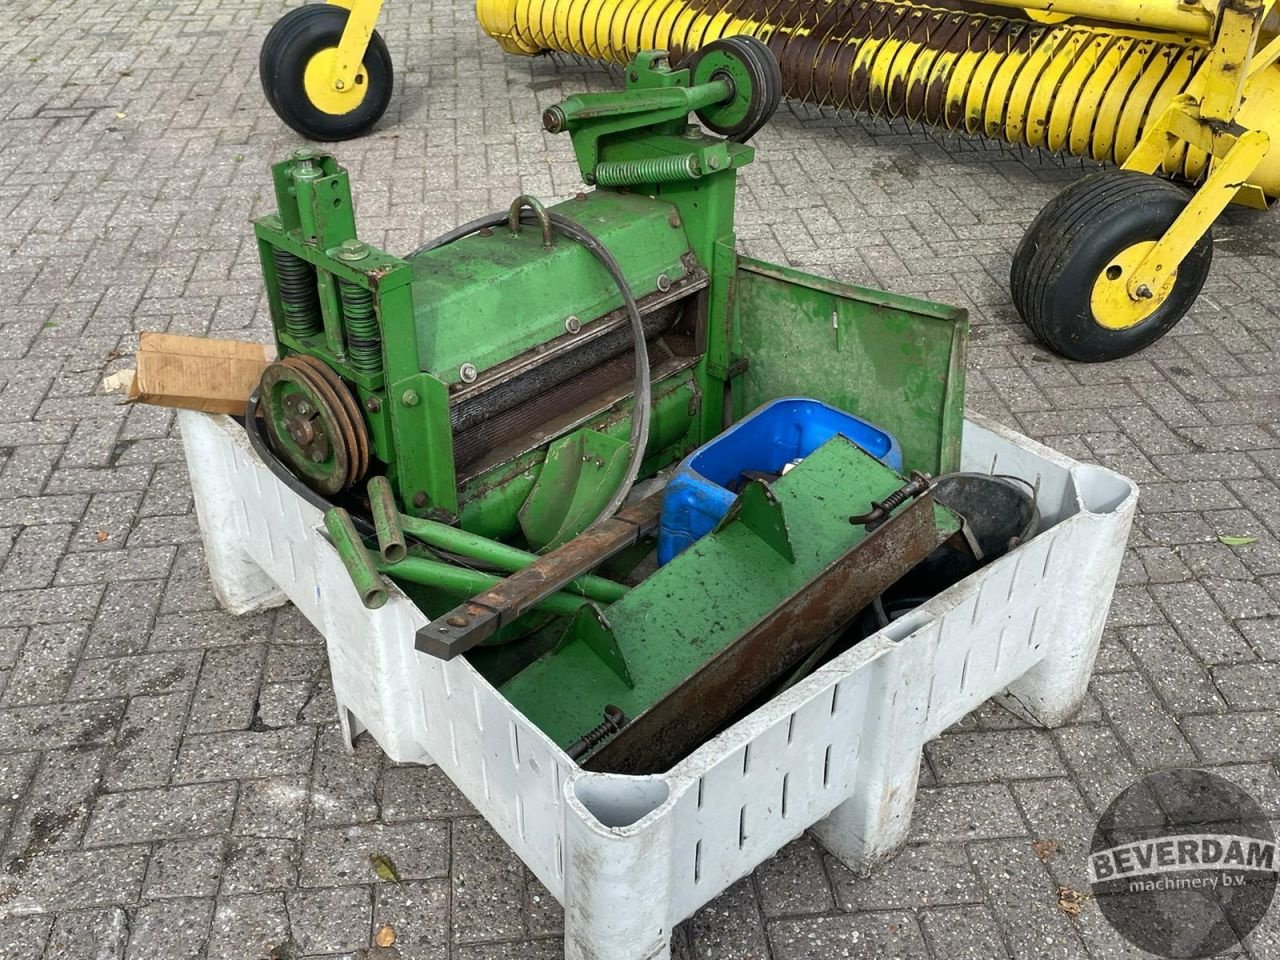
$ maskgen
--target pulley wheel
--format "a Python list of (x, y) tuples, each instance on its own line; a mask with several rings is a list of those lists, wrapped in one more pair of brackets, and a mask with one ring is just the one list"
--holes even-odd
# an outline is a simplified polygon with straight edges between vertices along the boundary
[(734, 95), (726, 102), (697, 110), (697, 116), (708, 129), (732, 141), (744, 143), (768, 122), (778, 107), (782, 92), (782, 76), (777, 60), (765, 44), (751, 36), (736, 36), (716, 40), (697, 51), (689, 64), (691, 85), (703, 84), (720, 79), (729, 80)]
[(308, 365), (330, 389), (335, 400), (346, 415), (346, 422), (349, 426), (349, 440), (353, 441), (354, 469), (350, 484), (352, 485), (361, 479), (368, 471), (370, 452), (369, 438), (362, 413), (351, 391), (334, 370), (318, 358), (302, 353), (286, 359)]
[(328, 497), (347, 489), (359, 479), (367, 468), (368, 442), (362, 417), (352, 420), (351, 409), (354, 404), (346, 387), (338, 380), (337, 390), (326, 375), (319, 373), (311, 358), (291, 356), (267, 366), (263, 373), (260, 386), (260, 406), (272, 448), (286, 465), (311, 488)]

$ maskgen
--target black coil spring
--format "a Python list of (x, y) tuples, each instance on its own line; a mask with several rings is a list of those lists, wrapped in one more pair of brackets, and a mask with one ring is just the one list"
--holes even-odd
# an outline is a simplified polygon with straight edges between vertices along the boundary
[(272, 247), (272, 254), (285, 328), (288, 333), (296, 337), (305, 337), (320, 333), (323, 323), (318, 294), (315, 268), (305, 260), (287, 251)]
[(372, 292), (350, 281), (339, 280), (338, 284), (345, 324), (348, 358), (353, 367), (364, 372), (375, 373), (382, 369), (382, 358), (380, 329), (374, 306)]

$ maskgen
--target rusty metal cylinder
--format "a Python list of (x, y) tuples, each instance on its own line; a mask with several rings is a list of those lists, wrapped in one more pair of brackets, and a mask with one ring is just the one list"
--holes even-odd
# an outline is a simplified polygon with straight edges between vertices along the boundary
[[(1146, 26), (1032, 14), (1000, 4), (953, 1), (943, 7), (889, 0), (478, 0), (480, 24), (510, 52), (532, 54), (548, 49), (621, 64), (643, 49), (669, 49), (675, 62), (718, 37), (750, 33), (767, 43), (780, 62), (786, 96), (807, 102), (879, 115), (1106, 162), (1123, 163), (1147, 128), (1179, 93), (1199, 93), (1197, 71), (1209, 54), (1207, 31), (1159, 32)], [(1251, 77), (1239, 121), (1267, 131), (1280, 143), (1280, 67), (1271, 66)], [(1164, 172), (1193, 182), (1203, 178), (1209, 161), (1205, 152), (1180, 144), (1165, 157)], [(1278, 148), (1250, 181), (1271, 197), (1280, 197), (1280, 152)], [(1134, 7), (1177, 18), (1178, 10), (1147, 2)]]

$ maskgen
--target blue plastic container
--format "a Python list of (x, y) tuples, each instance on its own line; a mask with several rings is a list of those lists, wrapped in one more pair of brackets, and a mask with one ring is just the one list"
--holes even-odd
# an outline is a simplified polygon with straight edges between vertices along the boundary
[(839, 433), (893, 469), (902, 472), (902, 453), (895, 436), (863, 419), (810, 398), (782, 398), (761, 406), (738, 423), (685, 458), (665, 490), (658, 538), (658, 563), (665, 564), (715, 527), (734, 501), (743, 471), (781, 474), (785, 465), (807, 456)]

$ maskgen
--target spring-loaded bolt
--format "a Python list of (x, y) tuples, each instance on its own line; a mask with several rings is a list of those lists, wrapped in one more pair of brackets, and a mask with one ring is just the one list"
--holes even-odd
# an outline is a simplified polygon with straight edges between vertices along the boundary
[(658, 290), (662, 292), (668, 291), (672, 287), (672, 282), (669, 276), (665, 273), (660, 273), (656, 279), (656, 285)]
[(565, 328), (568, 333), (575, 334), (581, 330), (581, 321), (576, 315), (571, 315), (565, 319)]
[(477, 369), (472, 363), (464, 363), (459, 369), (459, 376), (462, 381), (466, 383), (472, 383), (477, 379), (478, 373)]
[(576, 760), (584, 756), (606, 739), (624, 728), (629, 721), (622, 711), (614, 705), (610, 704), (605, 706), (603, 713), (604, 717), (601, 723), (586, 733), (566, 749), (569, 757)]
[(912, 471), (910, 480), (903, 486), (889, 495), (882, 501), (872, 502), (870, 512), (849, 516), (849, 522), (854, 525), (865, 525), (870, 531), (882, 523), (891, 515), (893, 510), (910, 500), (926, 492), (929, 488), (931, 478), (926, 474), (916, 471)]
[(419, 395), (415, 390), (409, 389), (402, 394), (401, 401), (404, 406), (409, 407), (416, 406), (419, 402)]

